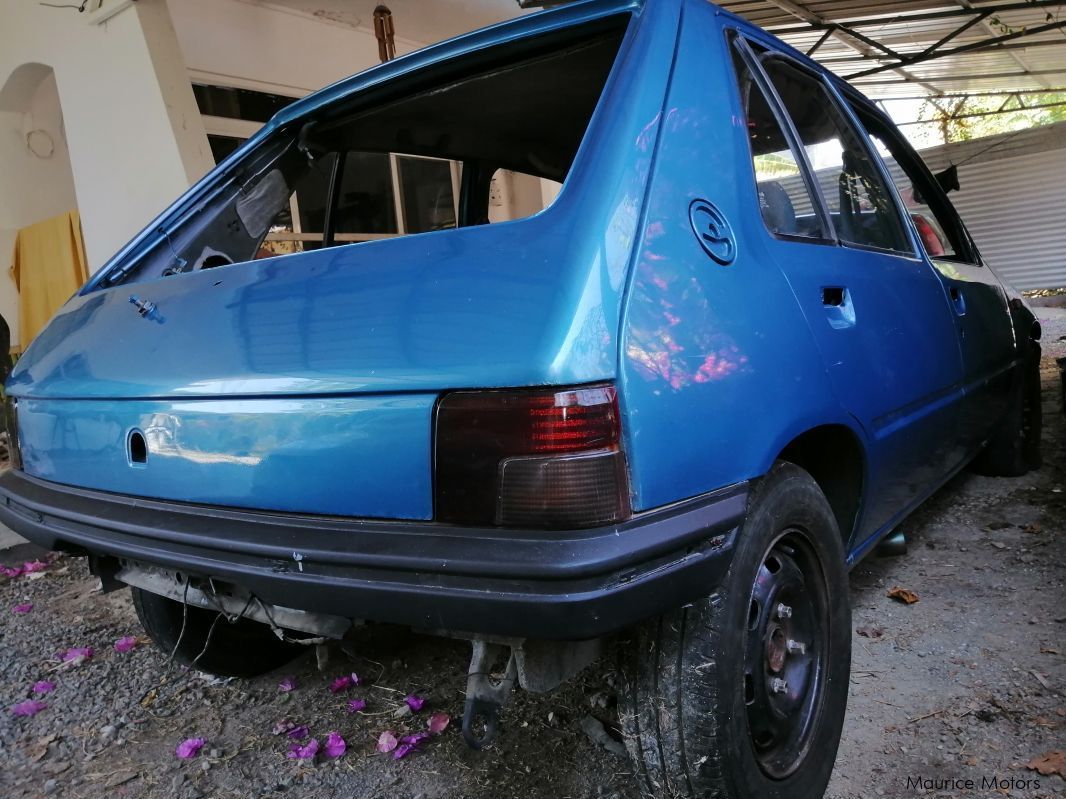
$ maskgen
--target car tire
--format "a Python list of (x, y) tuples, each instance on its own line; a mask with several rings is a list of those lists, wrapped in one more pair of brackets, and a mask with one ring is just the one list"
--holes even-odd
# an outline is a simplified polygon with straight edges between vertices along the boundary
[(1018, 378), (1014, 381), (1006, 415), (984, 448), (974, 460), (972, 470), (985, 476), (1012, 477), (1021, 476), (1041, 466), (1042, 405), (1040, 367), (1041, 348), (1038, 342), (1030, 341), (1020, 365)]
[[(622, 688), (618, 703), (623, 734), (646, 796), (805, 799), (822, 797), (831, 775), (846, 710), (851, 654), (850, 611), (843, 545), (834, 515), (822, 491), (806, 471), (789, 463), (777, 463), (752, 491), (746, 519), (737, 535), (732, 563), (723, 584), (709, 597), (644, 624), (621, 647)], [(790, 640), (806, 645), (803, 653), (790, 646)], [(772, 683), (774, 678), (786, 681), (787, 687)]]
[[(172, 654), (178, 663), (216, 675), (227, 677), (251, 677), (271, 671), (306, 651), (305, 647), (280, 641), (267, 625), (244, 617), (231, 624), (217, 612), (189, 606), (186, 615), (181, 602), (133, 587), (132, 594), (134, 607), (141, 624), (157, 646), (168, 656)], [(210, 643), (205, 649), (210, 634)]]

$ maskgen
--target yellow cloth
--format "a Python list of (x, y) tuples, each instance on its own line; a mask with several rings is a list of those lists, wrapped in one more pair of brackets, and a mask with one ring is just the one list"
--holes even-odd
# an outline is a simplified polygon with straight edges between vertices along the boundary
[(79, 215), (76, 209), (19, 230), (16, 238), (11, 273), (19, 292), (20, 330), (19, 343), (24, 350), (56, 312), (88, 279), (88, 273)]

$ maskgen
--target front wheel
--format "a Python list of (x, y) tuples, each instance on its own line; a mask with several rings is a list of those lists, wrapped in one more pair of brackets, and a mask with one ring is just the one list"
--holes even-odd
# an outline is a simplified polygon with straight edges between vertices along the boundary
[(645, 624), (623, 648), (623, 691), (619, 701), (624, 733), (645, 792), (649, 796), (809, 799), (822, 796), (831, 774), (845, 713), (850, 669), (850, 613), (842, 541), (833, 513), (820, 488), (804, 469), (780, 462), (753, 490), (745, 523), (738, 533), (732, 564), (722, 586), (710, 597)]

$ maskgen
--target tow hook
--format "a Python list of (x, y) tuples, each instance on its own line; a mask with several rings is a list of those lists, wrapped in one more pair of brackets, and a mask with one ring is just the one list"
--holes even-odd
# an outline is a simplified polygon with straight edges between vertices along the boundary
[[(472, 749), (479, 750), (490, 744), (499, 732), (501, 708), (510, 700), (518, 675), (516, 655), (511, 647), (482, 640), (473, 640), (471, 661), (469, 667), (462, 730), (463, 738)], [(501, 661), (504, 656), (508, 657), (502, 677), (495, 677), (491, 672), (492, 665)]]

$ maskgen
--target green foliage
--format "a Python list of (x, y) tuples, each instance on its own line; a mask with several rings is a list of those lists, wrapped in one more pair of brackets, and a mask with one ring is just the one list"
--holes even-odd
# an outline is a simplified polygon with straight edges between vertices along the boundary
[(918, 118), (936, 124), (945, 142), (962, 141), (1016, 131), (1021, 129), (1066, 121), (1066, 92), (1021, 95), (1020, 101), (1016, 96), (1007, 95), (971, 97), (952, 100), (939, 100), (932, 98), (924, 103)]

